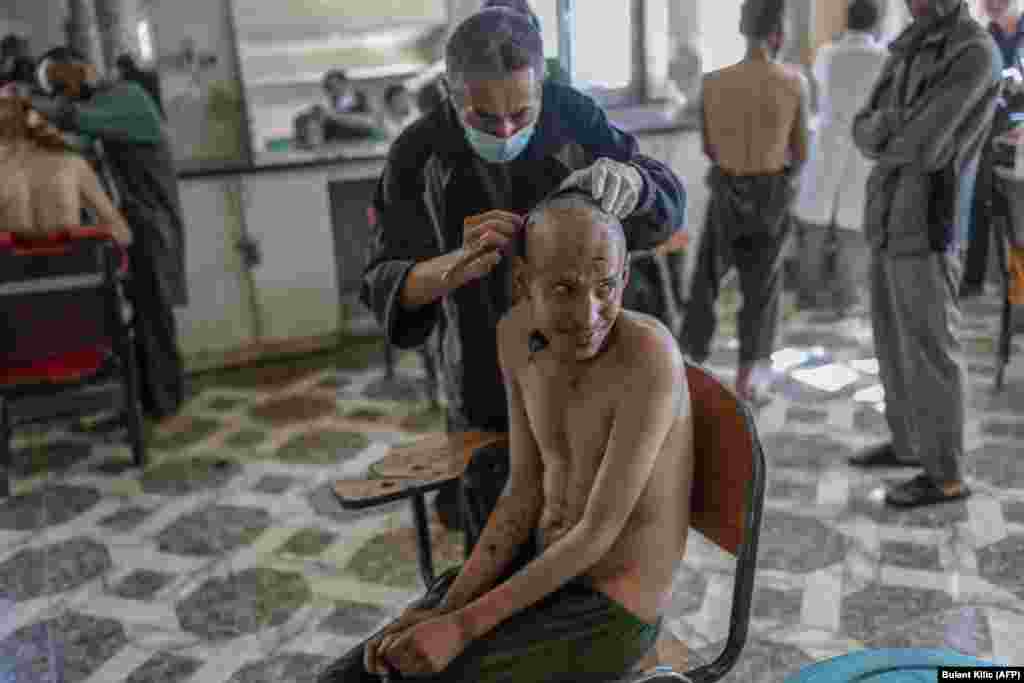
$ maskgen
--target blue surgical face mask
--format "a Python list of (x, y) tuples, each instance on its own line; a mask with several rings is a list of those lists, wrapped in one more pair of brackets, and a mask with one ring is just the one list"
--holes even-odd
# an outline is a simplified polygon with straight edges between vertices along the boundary
[(536, 126), (536, 120), (507, 138), (498, 137), (476, 129), (463, 119), (462, 123), (468, 143), (481, 158), (490, 163), (505, 163), (518, 157), (528, 145), (534, 133)]

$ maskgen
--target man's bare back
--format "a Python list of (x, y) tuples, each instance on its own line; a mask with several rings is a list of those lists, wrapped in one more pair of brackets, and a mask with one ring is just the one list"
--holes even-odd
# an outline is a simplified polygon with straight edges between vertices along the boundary
[(705, 151), (714, 162), (734, 175), (755, 175), (778, 172), (795, 158), (801, 162), (806, 157), (807, 139), (807, 85), (801, 73), (792, 67), (763, 59), (748, 59), (706, 75), (702, 91)]
[[(13, 232), (31, 238), (38, 238), (65, 228), (82, 225), (81, 210), (83, 205), (96, 210), (100, 226), (107, 228), (118, 241), (126, 244), (131, 242), (131, 233), (126, 223), (103, 190), (95, 173), (83, 158), (66, 150), (40, 144), (30, 137), (26, 127), (22, 124), (20, 134), (0, 135), (0, 177), (5, 179), (0, 185), (0, 230)], [(9, 110), (13, 104), (0, 100), (0, 109)], [(0, 110), (0, 126), (6, 113)]]
[[(605, 351), (578, 373), (566, 373), (540, 352), (532, 362), (528, 351), (529, 321), (521, 306), (510, 312), (504, 331), (509, 341), (511, 369), (522, 390), (529, 425), (539, 447), (543, 465), (543, 506), (537, 536), (541, 551), (555, 543), (581, 521), (608, 447), (614, 424), (622, 411), (630, 411), (631, 401), (617, 389), (638, 364), (653, 362), (649, 355), (640, 355), (647, 342), (665, 347), (667, 355), (679, 354), (675, 339), (662, 323), (644, 314), (623, 310), (615, 323)], [(613, 598), (644, 621), (654, 622), (665, 605), (674, 573), (683, 554), (689, 523), (689, 496), (693, 472), (691, 411), (684, 377), (677, 413), (657, 457), (649, 480), (619, 536), (604, 557), (585, 574), (592, 586)], [(666, 373), (679, 372), (681, 356), (678, 365), (662, 368)]]

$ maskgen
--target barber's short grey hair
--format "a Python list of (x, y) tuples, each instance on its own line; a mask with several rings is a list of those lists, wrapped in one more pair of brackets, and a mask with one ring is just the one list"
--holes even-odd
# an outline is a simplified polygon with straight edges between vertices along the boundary
[(465, 84), (467, 80), (501, 78), (524, 68), (532, 68), (540, 82), (544, 74), (544, 59), (543, 42), (539, 29), (525, 14), (503, 7), (490, 7), (475, 13), (460, 24), (449, 38), (446, 49), (446, 59), (448, 82), (452, 95), (459, 97), (464, 91)]
[(628, 258), (627, 244), (623, 227), (620, 219), (614, 215), (603, 210), (600, 201), (596, 199), (587, 191), (574, 187), (554, 192), (539, 203), (526, 217), (523, 228), (516, 237), (515, 252), (525, 263), (527, 259), (527, 244), (532, 228), (552, 214), (561, 211), (578, 211), (586, 213), (597, 223), (608, 228), (613, 240), (617, 245), (624, 260)]

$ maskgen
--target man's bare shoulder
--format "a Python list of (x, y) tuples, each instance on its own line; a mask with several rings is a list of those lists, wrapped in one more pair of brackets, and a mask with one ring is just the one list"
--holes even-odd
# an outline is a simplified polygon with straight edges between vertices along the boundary
[(655, 317), (635, 311), (622, 310), (618, 322), (619, 330), (619, 355), (624, 361), (627, 368), (645, 373), (671, 372), (683, 368), (685, 363), (677, 341), (667, 326)]
[(527, 358), (528, 344), (527, 317), (525, 302), (520, 302), (510, 308), (507, 312), (498, 322), (496, 330), (501, 364), (504, 372), (514, 374), (524, 365)]

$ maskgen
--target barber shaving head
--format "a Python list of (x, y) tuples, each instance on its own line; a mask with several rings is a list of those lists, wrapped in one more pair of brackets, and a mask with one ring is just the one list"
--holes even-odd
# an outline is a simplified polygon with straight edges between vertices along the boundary
[(559, 191), (542, 202), (531, 212), (517, 241), (517, 252), (513, 262), (516, 286), (529, 309), (535, 331), (531, 337), (531, 352), (547, 346), (558, 361), (569, 363), (594, 358), (604, 349), (621, 310), (622, 296), (629, 278), (629, 258), (621, 222), (612, 214), (605, 212), (590, 195), (577, 189)]
[(747, 38), (749, 47), (763, 50), (770, 57), (774, 59), (782, 48), (785, 37), (785, 13), (784, 0), (746, 0), (741, 9), (740, 32)]

